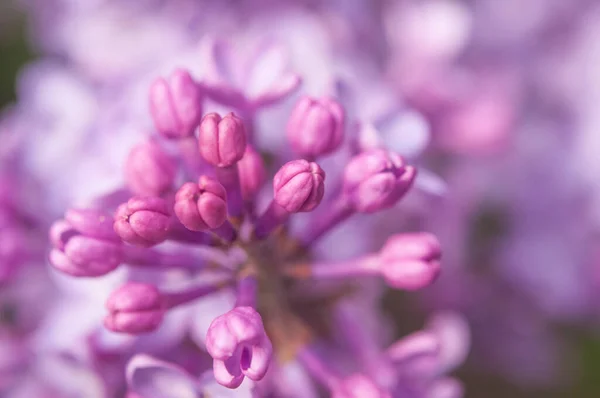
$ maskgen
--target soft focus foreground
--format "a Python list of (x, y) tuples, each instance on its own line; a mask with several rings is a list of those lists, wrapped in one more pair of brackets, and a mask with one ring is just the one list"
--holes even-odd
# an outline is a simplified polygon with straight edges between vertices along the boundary
[(0, 4), (1, 100), (5, 102), (0, 128), (0, 397), (100, 397), (346, 397), (458, 398), (463, 397), (599, 397), (600, 348), (596, 227), (600, 206), (597, 202), (597, 100), (600, 90), (600, 5), (588, 0), (475, 1), (441, 0), (238, 1), (160, 0), (117, 1), (13, 0)]

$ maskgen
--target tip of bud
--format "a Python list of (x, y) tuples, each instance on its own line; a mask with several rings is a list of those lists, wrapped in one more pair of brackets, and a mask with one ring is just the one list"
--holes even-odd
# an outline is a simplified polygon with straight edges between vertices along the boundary
[(227, 218), (227, 201), (225, 188), (217, 181), (206, 176), (201, 176), (198, 183), (186, 183), (176, 193), (174, 210), (177, 217), (185, 227), (191, 230), (199, 231), (218, 228), (224, 223)]
[(254, 150), (249, 144), (246, 148), (244, 155), (237, 165), (241, 192), (244, 200), (249, 201), (253, 199), (263, 185), (266, 178), (266, 173), (263, 160), (259, 153)]
[(200, 124), (199, 131), (199, 146), (201, 156), (209, 163), (217, 167), (228, 167), (233, 165), (242, 159), (246, 148), (246, 131), (242, 120), (231, 112), (222, 118), (217, 113), (211, 113), (204, 116)]
[(117, 210), (115, 215), (114, 230), (121, 239), (126, 242), (132, 244), (147, 247), (163, 242), (167, 238), (170, 222), (170, 216), (167, 204), (164, 199), (157, 197), (135, 197), (120, 206)]
[(441, 248), (437, 239), (434, 235), (427, 233), (416, 233), (412, 234), (397, 235), (388, 239), (382, 250), (380, 257), (381, 261), (381, 271), (390, 285), (396, 288), (411, 290), (416, 290), (427, 286), (434, 282), (438, 276), (440, 271)]
[(159, 196), (170, 190), (173, 184), (176, 173), (176, 164), (164, 151), (159, 144), (150, 139), (149, 141), (139, 144), (132, 149), (126, 161), (125, 170), (125, 175), (129, 188), (136, 194), (144, 196)]
[(102, 211), (91, 209), (69, 209), (65, 214), (65, 222), (69, 224), (72, 228), (81, 234), (89, 237), (114, 241), (118, 241), (118, 238), (113, 229), (112, 226), (114, 220), (112, 216)]
[(153, 285), (143, 283), (131, 282), (120, 287), (111, 294), (106, 304), (109, 314), (105, 317), (104, 322), (105, 327), (115, 332), (135, 334), (153, 331), (161, 324), (164, 314), (164, 310), (162, 304), (161, 295), (157, 288)]
[(122, 255), (121, 245), (116, 243), (80, 235), (75, 235), (66, 242), (63, 249), (57, 248), (53, 249), (50, 253), (49, 258), (50, 263), (57, 269), (72, 276), (81, 277), (96, 277), (104, 275), (116, 269), (122, 263)]
[(299, 100), (293, 110), (287, 125), (287, 136), (294, 151), (303, 157), (313, 159), (330, 153), (336, 150), (342, 142), (344, 131), (344, 121), (345, 117), (343, 107), (336, 101), (330, 98), (325, 98), (315, 99), (305, 96)]
[(274, 200), (289, 213), (306, 212), (314, 210), (320, 203), (324, 195), (324, 187), (325, 173), (318, 164), (304, 160), (295, 160), (285, 164), (277, 173), (274, 178)]
[(150, 111), (157, 129), (162, 134), (168, 138), (183, 138), (193, 135), (194, 129), (198, 126), (202, 114), (201, 93), (199, 88), (188, 71), (181, 69), (177, 69), (171, 75), (168, 80), (161, 78), (156, 79), (152, 84), (150, 90)]
[(349, 162), (344, 171), (344, 192), (356, 211), (366, 213), (376, 212), (393, 206), (404, 196), (414, 181), (416, 174), (416, 169), (411, 166), (406, 166), (402, 158), (398, 155), (382, 149), (373, 149), (362, 153), (356, 156)]

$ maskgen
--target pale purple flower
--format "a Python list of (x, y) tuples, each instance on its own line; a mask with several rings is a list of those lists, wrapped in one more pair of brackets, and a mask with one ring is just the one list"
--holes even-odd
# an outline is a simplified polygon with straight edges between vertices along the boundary
[(253, 112), (263, 107), (277, 103), (295, 91), (301, 83), (301, 78), (288, 70), (284, 47), (271, 41), (262, 42), (255, 46), (253, 53), (247, 53), (242, 56), (240, 51), (235, 51), (229, 43), (216, 39), (210, 38), (204, 43), (208, 64), (207, 71), (202, 81), (202, 85), (208, 96), (216, 101), (238, 109), (242, 112)]

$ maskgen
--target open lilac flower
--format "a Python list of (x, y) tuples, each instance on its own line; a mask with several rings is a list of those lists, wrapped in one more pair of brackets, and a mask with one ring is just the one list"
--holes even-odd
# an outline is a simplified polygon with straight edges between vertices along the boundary
[(264, 377), (268, 369), (272, 354), (272, 345), (265, 332), (261, 317), (252, 307), (240, 306), (214, 320), (208, 330), (206, 343), (208, 352), (214, 359), (214, 370), (216, 380), (225, 386), (232, 388), (238, 387), (242, 382), (245, 376), (253, 380), (258, 381)]
[(275, 104), (295, 91), (301, 83), (301, 77), (287, 70), (285, 51), (284, 47), (273, 42), (266, 41), (256, 46), (253, 53), (246, 53), (244, 58), (239, 51), (235, 51), (228, 42), (210, 38), (204, 43), (209, 65), (207, 72), (202, 82), (202, 86), (208, 96), (216, 101), (238, 109), (243, 113), (254, 112), (263, 107)]

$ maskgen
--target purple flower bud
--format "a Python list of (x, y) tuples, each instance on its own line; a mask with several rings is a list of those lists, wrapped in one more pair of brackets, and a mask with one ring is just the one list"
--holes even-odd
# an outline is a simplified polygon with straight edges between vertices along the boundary
[(49, 233), (49, 238), (51, 242), (54, 247), (60, 250), (64, 250), (67, 241), (72, 237), (79, 234), (73, 227), (70, 223), (63, 219), (54, 222), (50, 228)]
[(147, 247), (157, 244), (165, 240), (167, 237), (170, 221), (169, 209), (165, 200), (158, 197), (135, 197), (130, 199), (127, 203), (120, 205), (115, 214), (114, 230), (121, 238), (124, 241), (131, 244)]
[(381, 266), (381, 272), (389, 284), (396, 288), (408, 290), (416, 290), (430, 285), (437, 277), (440, 271), (441, 248), (437, 239), (434, 235), (427, 233), (414, 233), (412, 234), (403, 234), (395, 235), (389, 238), (383, 248), (380, 254)]
[(374, 381), (370, 379), (366, 376), (361, 374), (355, 374), (348, 377), (341, 382), (337, 387), (332, 390), (331, 398), (363, 398), (367, 397), (372, 398), (391, 398), (390, 394), (382, 390), (376, 385)]
[(184, 138), (192, 135), (201, 120), (202, 112), (201, 93), (199, 87), (194, 81), (188, 71), (181, 69), (177, 69), (171, 75), (168, 80), (161, 78), (156, 79), (151, 86), (150, 91), (150, 110), (157, 130), (168, 138)]
[(113, 224), (113, 218), (102, 212), (94, 210), (71, 209), (66, 214), (66, 220), (60, 220), (54, 223), (50, 230), (50, 239), (54, 246), (49, 256), (50, 263), (59, 270), (73, 276), (84, 277), (92, 277), (104, 275), (119, 266), (123, 259), (123, 253), (119, 238), (109, 226)]
[(215, 378), (220, 384), (230, 388), (237, 388), (246, 376), (255, 381), (261, 380), (265, 375), (268, 369), (272, 354), (272, 345), (265, 331), (260, 315), (251, 307), (236, 307), (236, 308), (216, 318), (211, 324), (208, 330), (206, 340), (206, 347), (208, 352), (214, 359), (213, 366)]
[(106, 307), (110, 313), (104, 319), (105, 327), (115, 332), (135, 334), (150, 332), (156, 329), (161, 323), (163, 319), (165, 310), (162, 303), (161, 294), (155, 286), (150, 284), (130, 282), (113, 291), (106, 303)]
[(242, 120), (232, 113), (229, 114), (222, 118), (216, 113), (211, 113), (204, 116), (199, 127), (199, 142), (200, 152), (203, 158), (209, 163), (217, 167), (227, 167), (233, 165), (242, 159), (246, 148), (246, 132)]
[(344, 192), (350, 201), (354, 209), (359, 212), (370, 213), (391, 207), (405, 194), (412, 184), (417, 171), (411, 166), (405, 166), (403, 159), (398, 155), (382, 149), (374, 149), (362, 153), (354, 157), (346, 166), (344, 173)]
[(172, 159), (164, 152), (160, 145), (152, 140), (150, 140), (134, 147), (128, 156), (125, 167), (125, 175), (129, 188), (136, 194), (146, 196), (159, 196), (171, 189), (176, 175), (176, 165)]
[(227, 211), (226, 192), (223, 186), (217, 181), (206, 176), (201, 176), (198, 183), (185, 183), (178, 191), (175, 198), (175, 202), (174, 211), (178, 218), (185, 227), (194, 231), (199, 231), (218, 228), (224, 223), (227, 217)]
[(94, 277), (104, 275), (112, 271), (119, 266), (122, 261), (123, 255), (121, 245), (112, 242), (88, 237), (81, 235), (75, 235), (68, 240), (64, 246), (64, 250), (56, 249), (51, 250), (49, 260), (52, 265), (59, 270), (70, 275), (80, 277)]
[(71, 228), (88, 237), (107, 240), (118, 241), (118, 237), (113, 229), (113, 218), (104, 212), (92, 209), (69, 209), (65, 214), (65, 221)]
[(287, 136), (292, 146), (293, 150), (302, 157), (313, 159), (323, 155), (328, 154), (336, 150), (342, 142), (344, 131), (344, 111), (341, 105), (336, 101), (330, 98), (314, 99), (307, 96), (301, 98), (294, 108), (287, 125)]
[(306, 212), (312, 211), (319, 205), (324, 195), (324, 188), (325, 172), (315, 163), (304, 160), (295, 160), (285, 164), (276, 174), (273, 181), (274, 189), (274, 201), (289, 213)]
[(252, 147), (248, 145), (244, 154), (244, 155), (237, 165), (241, 192), (244, 200), (249, 201), (253, 199), (264, 183), (266, 176), (264, 163), (259, 153), (255, 151)]

